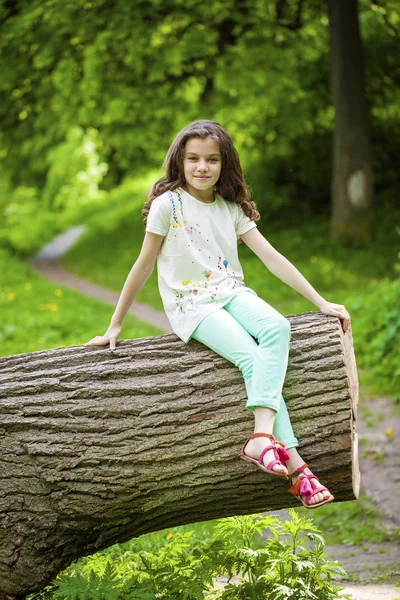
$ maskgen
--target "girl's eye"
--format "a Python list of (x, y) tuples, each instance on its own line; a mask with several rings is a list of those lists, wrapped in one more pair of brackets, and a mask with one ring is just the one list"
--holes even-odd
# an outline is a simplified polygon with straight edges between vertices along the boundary
[[(188, 157), (188, 160), (191, 161), (195, 161), (198, 159), (195, 157)], [(212, 159), (208, 159), (212, 162), (218, 162), (218, 159), (214, 158), (210, 158)]]

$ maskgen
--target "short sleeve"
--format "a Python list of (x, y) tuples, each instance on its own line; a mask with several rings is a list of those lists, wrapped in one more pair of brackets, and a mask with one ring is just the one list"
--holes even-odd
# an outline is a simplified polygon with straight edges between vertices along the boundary
[(249, 231), (255, 227), (257, 227), (256, 223), (247, 216), (244, 212), (240, 205), (237, 204), (237, 214), (235, 226), (235, 231), (238, 236), (242, 235)]
[(145, 230), (154, 233), (164, 236), (167, 234), (170, 226), (171, 214), (171, 206), (168, 197), (164, 196), (159, 196), (152, 201), (149, 212), (147, 217), (146, 228)]

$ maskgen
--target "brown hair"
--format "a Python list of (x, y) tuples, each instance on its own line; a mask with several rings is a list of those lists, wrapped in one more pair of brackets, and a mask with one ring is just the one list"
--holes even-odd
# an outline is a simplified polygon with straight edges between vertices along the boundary
[(219, 144), (221, 155), (221, 173), (215, 187), (218, 194), (227, 201), (239, 204), (246, 215), (254, 221), (259, 221), (260, 215), (255, 204), (251, 199), (251, 193), (245, 181), (238, 154), (229, 135), (217, 122), (208, 120), (198, 120), (187, 125), (177, 135), (170, 146), (163, 164), (166, 174), (154, 184), (142, 211), (145, 218), (142, 222), (146, 225), (151, 204), (154, 199), (168, 190), (172, 191), (184, 185), (185, 181), (183, 164), (185, 147), (188, 140), (192, 138), (210, 138)]

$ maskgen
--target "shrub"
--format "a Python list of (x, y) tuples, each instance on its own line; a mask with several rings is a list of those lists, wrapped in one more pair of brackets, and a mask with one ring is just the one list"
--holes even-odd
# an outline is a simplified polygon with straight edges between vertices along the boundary
[[(272, 516), (251, 515), (226, 518), (218, 522), (210, 541), (198, 540), (191, 531), (172, 533), (167, 533), (161, 546), (159, 535), (153, 549), (149, 547), (147, 535), (126, 545), (114, 546), (110, 549), (78, 561), (56, 577), (53, 583), (40, 593), (30, 596), (30, 600), (154, 600), (288, 600), (336, 600), (341, 587), (331, 583), (334, 577), (345, 575), (345, 571), (337, 562), (328, 561), (324, 552), (324, 542), (318, 530), (309, 519), (299, 516), (295, 510), (289, 509), (291, 520), (283, 522)], [(221, 576), (229, 577), (225, 586), (221, 582)], [(145, 550), (140, 548), (140, 539), (145, 540)], [(342, 599), (351, 598), (343, 594)]]
[(384, 277), (376, 286), (374, 290), (360, 296), (349, 304), (350, 313), (357, 311), (358, 327), (356, 341), (357, 360), (358, 366), (367, 370), (366, 377), (372, 393), (381, 394), (390, 394), (395, 402), (400, 402), (400, 278), (393, 280)]

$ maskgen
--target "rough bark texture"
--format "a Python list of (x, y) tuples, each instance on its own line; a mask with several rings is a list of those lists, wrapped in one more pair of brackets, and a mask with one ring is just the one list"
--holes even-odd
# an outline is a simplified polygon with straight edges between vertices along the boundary
[(368, 113), (365, 90), (363, 51), (358, 22), (358, 9), (357, 0), (327, 0), (331, 39), (331, 74), (333, 99), (336, 112), (334, 150), (334, 174), (332, 184), (332, 234), (356, 245), (370, 239), (373, 215), (372, 207), (373, 195), (373, 182), (369, 134)]
[[(120, 341), (114, 354), (106, 347), (68, 347), (0, 358), (0, 394), (1, 402), (0, 449), (2, 458), (0, 502), (1, 520), (0, 571), (0, 598), (19, 598), (41, 588), (75, 558), (139, 535), (179, 524), (300, 505), (287, 491), (286, 481), (271, 477), (238, 458), (240, 446), (252, 431), (253, 415), (245, 409), (246, 393), (241, 370), (194, 339), (186, 346), (174, 333), (157, 337)], [(319, 313), (289, 315), (292, 333), (289, 363), (283, 392), (304, 459), (330, 488), (338, 501), (357, 498), (359, 485), (355, 424), (358, 382), (350, 328), (344, 335), (339, 319)]]

